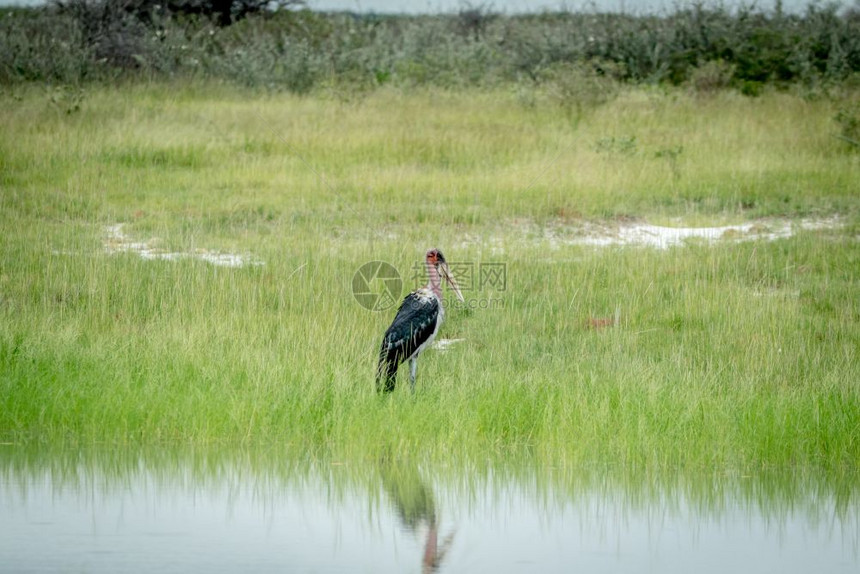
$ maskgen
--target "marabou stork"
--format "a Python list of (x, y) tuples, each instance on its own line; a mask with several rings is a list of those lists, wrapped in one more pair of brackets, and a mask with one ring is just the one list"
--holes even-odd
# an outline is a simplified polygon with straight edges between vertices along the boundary
[(410, 363), (410, 386), (414, 393), (417, 362), (418, 355), (432, 343), (443, 320), (444, 312), (442, 301), (441, 278), (444, 277), (460, 301), (465, 301), (459, 288), (449, 269), (442, 252), (437, 249), (430, 249), (426, 254), (425, 260), (429, 281), (427, 285), (414, 291), (405, 297), (392, 323), (384, 335), (381, 347), (377, 372), (377, 390), (391, 393), (395, 388), (397, 369), (400, 364), (408, 359)]

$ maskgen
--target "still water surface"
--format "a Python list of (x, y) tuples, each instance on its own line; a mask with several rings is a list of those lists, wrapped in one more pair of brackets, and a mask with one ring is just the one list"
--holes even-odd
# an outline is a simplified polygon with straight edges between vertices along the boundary
[(54, 453), (3, 445), (0, 449), (0, 571), (5, 572), (538, 572), (860, 572), (860, 508), (855, 477), (795, 473), (748, 476), (620, 472), (609, 469), (551, 468), (527, 461), (516, 464), (463, 464), (456, 468), (427, 468), (418, 461), (390, 460), (356, 463), (316, 459), (299, 460), (274, 452), (186, 452), (92, 451)]

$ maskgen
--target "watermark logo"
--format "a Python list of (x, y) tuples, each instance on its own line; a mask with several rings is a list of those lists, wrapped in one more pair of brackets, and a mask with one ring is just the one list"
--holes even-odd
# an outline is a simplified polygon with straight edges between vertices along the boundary
[(352, 292), (357, 302), (363, 307), (371, 311), (384, 311), (393, 307), (399, 303), (403, 282), (399, 273), (395, 267), (385, 261), (371, 261), (361, 266), (356, 272), (352, 281)]
[[(457, 282), (461, 292), (464, 296), (464, 301), (460, 301), (449, 291), (445, 293), (444, 302), (447, 307), (473, 310), (500, 309), (505, 307), (505, 300), (499, 293), (507, 291), (508, 284), (507, 265), (503, 262), (449, 262), (448, 267)], [(352, 288), (353, 295), (361, 306), (372, 311), (383, 311), (399, 305), (403, 282), (397, 269), (384, 261), (367, 262), (359, 268), (353, 277)], [(427, 284), (427, 271), (425, 262), (418, 261), (411, 265), (409, 282), (414, 290)]]
[(481, 263), (480, 270), (479, 289), (491, 288), (500, 291), (505, 291), (507, 287), (507, 267), (505, 263), (493, 262)]
[[(463, 293), (490, 290), (498, 291), (505, 291), (507, 287), (507, 265), (503, 262), (451, 262), (449, 268)], [(426, 284), (427, 280), (426, 265), (422, 262), (413, 263), (410, 279), (413, 288), (418, 288)]]

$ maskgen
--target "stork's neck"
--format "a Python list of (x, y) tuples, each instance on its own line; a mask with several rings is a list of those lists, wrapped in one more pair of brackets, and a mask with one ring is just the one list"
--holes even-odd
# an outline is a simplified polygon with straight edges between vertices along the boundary
[(428, 262), (426, 263), (429, 279), (427, 287), (429, 289), (441, 300), (442, 296), (441, 283), (441, 279), (438, 270), (434, 264)]

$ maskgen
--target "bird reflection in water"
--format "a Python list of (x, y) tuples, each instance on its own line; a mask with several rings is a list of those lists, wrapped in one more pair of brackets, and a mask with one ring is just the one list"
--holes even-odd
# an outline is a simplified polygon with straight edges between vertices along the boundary
[(453, 542), (454, 534), (453, 530), (439, 542), (439, 519), (432, 489), (422, 480), (417, 466), (409, 464), (395, 464), (390, 461), (384, 461), (381, 466), (381, 473), (383, 488), (391, 501), (405, 530), (419, 537), (426, 531), (422, 560), (422, 573), (427, 574), (437, 572)]

